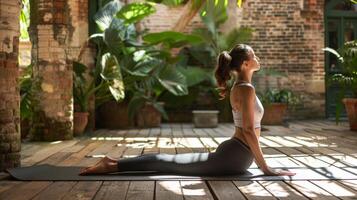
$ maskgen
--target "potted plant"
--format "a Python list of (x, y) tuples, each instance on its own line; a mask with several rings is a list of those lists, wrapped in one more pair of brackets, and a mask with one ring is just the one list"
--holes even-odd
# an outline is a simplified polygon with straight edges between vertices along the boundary
[(216, 104), (215, 99), (219, 98), (218, 92), (214, 88), (216, 84), (213, 71), (218, 56), (221, 51), (233, 48), (237, 43), (241, 43), (249, 41), (252, 35), (253, 30), (249, 28), (244, 27), (237, 29), (236, 28), (231, 30), (226, 33), (221, 31), (220, 26), (228, 19), (227, 6), (226, 2), (222, 1), (207, 1), (201, 10), (200, 16), (205, 26), (194, 30), (193, 33), (201, 36), (203, 39), (202, 43), (195, 44), (188, 48), (182, 49), (180, 53), (186, 55), (187, 64), (193, 66), (198, 66), (204, 69), (208, 69), (210, 72), (206, 82), (201, 83), (197, 98), (197, 103), (192, 111), (193, 121), (196, 127), (216, 127), (218, 120), (218, 114), (227, 120), (231, 120), (231, 115), (229, 99), (228, 97)]
[(20, 101), (20, 105), (21, 135), (21, 139), (25, 139), (30, 131), (30, 127), (31, 121), (33, 114), (33, 109), (32, 111), (33, 106), (32, 99), (33, 96), (32, 89), (34, 81), (33, 72), (33, 64), (31, 64), (25, 68), (22, 73), (19, 80), (20, 90), (20, 94), (21, 98)]
[[(74, 84), (73, 89), (74, 103), (75, 107), (74, 120), (74, 136), (82, 134), (87, 124), (88, 120), (88, 103), (90, 98), (95, 94), (96, 101), (100, 102), (108, 98), (113, 98), (117, 101), (124, 99), (124, 88), (120, 71), (116, 57), (108, 53), (102, 55), (100, 60), (92, 70), (93, 71), (87, 72), (88, 68), (84, 65), (78, 62), (74, 61), (73, 64), (73, 82)], [(85, 77), (86, 72), (93, 77)]]
[(164, 58), (157, 57), (151, 52), (140, 50), (134, 53), (135, 54), (133, 58), (136, 61), (134, 65), (128, 63), (124, 64), (126, 73), (131, 74), (132, 82), (126, 85), (133, 94), (133, 96), (130, 100), (128, 106), (129, 118), (136, 121), (136, 125), (140, 127), (156, 127), (160, 125), (161, 121), (161, 116), (168, 120), (167, 114), (163, 107), (165, 102), (159, 102), (158, 98), (163, 92), (167, 91), (177, 96), (186, 95), (188, 94), (186, 79), (184, 75), (176, 69), (175, 65), (171, 64)]
[[(341, 87), (340, 92), (336, 100), (336, 123), (340, 122), (339, 121), (339, 117), (341, 112), (341, 99), (345, 106), (346, 111), (349, 119), (350, 130), (357, 131), (357, 40), (345, 42), (344, 46), (337, 50), (330, 48), (324, 48), (323, 50), (333, 54), (337, 57), (341, 65), (341, 73), (334, 74), (332, 77), (327, 77), (327, 84), (336, 84)], [(348, 98), (346, 96), (347, 91), (352, 91), (352, 96)]]
[(125, 76), (126, 87), (133, 93), (133, 97), (130, 101), (128, 107), (130, 119), (135, 119), (137, 126), (142, 127), (156, 127), (160, 125), (162, 117), (168, 121), (168, 116), (164, 108), (164, 102), (158, 101), (159, 97), (164, 93), (168, 92), (176, 96), (188, 95), (188, 86), (196, 83), (198, 79), (194, 79), (190, 82), (190, 75), (202, 73), (202, 70), (179, 66), (180, 55), (176, 56), (171, 56), (171, 49), (194, 43), (201, 42), (201, 36), (193, 35), (170, 31), (163, 31), (165, 32), (150, 33), (143, 36), (145, 48), (139, 47), (133, 52), (133, 56), (121, 59), (121, 63)]
[(284, 117), (289, 104), (294, 109), (296, 105), (300, 102), (300, 97), (296, 95), (289, 89), (268, 89), (264, 92), (257, 92), (257, 95), (263, 105), (264, 109), (264, 114), (261, 123), (267, 125), (281, 125), (283, 122)]

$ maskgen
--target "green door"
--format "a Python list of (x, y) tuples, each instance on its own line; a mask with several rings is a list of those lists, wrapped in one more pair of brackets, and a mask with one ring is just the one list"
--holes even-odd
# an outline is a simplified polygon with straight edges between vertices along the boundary
[[(348, 0), (327, 0), (325, 10), (325, 46), (330, 48), (336, 49), (340, 48), (345, 42), (357, 39), (357, 5)], [(339, 94), (341, 88), (336, 85), (330, 85), (330, 86), (326, 84), (326, 116), (331, 119), (335, 119), (336, 107), (336, 100)], [(341, 67), (337, 59), (334, 55), (325, 52), (325, 80), (330, 77), (334, 74), (341, 72)], [(346, 119), (347, 115), (343, 105), (341, 108), (341, 117)], [(347, 90), (347, 96), (351, 96), (352, 92)]]

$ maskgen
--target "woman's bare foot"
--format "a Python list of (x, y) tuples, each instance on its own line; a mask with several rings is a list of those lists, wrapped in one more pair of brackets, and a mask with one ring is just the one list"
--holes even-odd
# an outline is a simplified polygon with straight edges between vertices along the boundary
[(115, 172), (117, 171), (117, 160), (114, 159), (107, 156), (105, 156), (98, 162), (94, 165), (89, 167), (83, 168), (81, 170), (79, 174), (79, 175), (92, 174), (101, 174)]

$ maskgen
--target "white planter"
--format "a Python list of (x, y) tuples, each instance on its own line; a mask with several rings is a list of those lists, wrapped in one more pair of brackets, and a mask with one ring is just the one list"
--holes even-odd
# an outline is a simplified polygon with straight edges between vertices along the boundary
[(218, 115), (219, 111), (217, 110), (194, 110), (192, 111), (193, 115), (193, 122), (195, 127), (198, 128), (212, 128), (217, 127), (218, 123)]

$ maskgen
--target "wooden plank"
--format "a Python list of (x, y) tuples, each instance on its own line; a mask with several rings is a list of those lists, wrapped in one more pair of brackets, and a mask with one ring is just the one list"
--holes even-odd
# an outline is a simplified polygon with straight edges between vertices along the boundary
[(338, 199), (327, 191), (324, 190), (308, 181), (284, 181), (289, 185), (297, 190), (302, 193), (309, 198), (315, 200), (336, 200)]
[(43, 160), (57, 152), (61, 150), (69, 147), (74, 145), (79, 141), (77, 140), (70, 140), (68, 141), (60, 141), (59, 143), (53, 142), (52, 142), (50, 146), (47, 146), (38, 150), (39, 151), (34, 152), (33, 155), (23, 159), (21, 161), (22, 166), (29, 166), (37, 163)]
[[(312, 168), (317, 168), (313, 170), (322, 174), (328, 178), (328, 177), (335, 178), (342, 178), (340, 179), (347, 178), (352, 178), (356, 177), (357, 179), (357, 176), (342, 168), (336, 166), (339, 166), (333, 161), (327, 162), (327, 160), (325, 159), (319, 159), (317, 156), (313, 155), (308, 155), (304, 156), (295, 156), (290, 158), (299, 162), (303, 165), (305, 165)], [(327, 169), (331, 171), (326, 171)]]
[(160, 152), (158, 145), (159, 138), (161, 133), (161, 128), (152, 128), (149, 133), (148, 138), (147, 136), (148, 141), (147, 145), (144, 148), (143, 154), (150, 153), (156, 153)]
[(176, 148), (171, 137), (159, 137), (158, 139), (158, 143), (157, 147), (159, 148), (159, 152), (161, 153), (176, 154)]
[(18, 187), (19, 183), (20, 184), (24, 182), (16, 181), (11, 181), (3, 180), (5, 181), (0, 181), (0, 194), (5, 191), (11, 189), (9, 188)]
[(80, 181), (75, 185), (73, 187), (69, 192), (65, 193), (64, 197), (62, 199), (70, 200), (73, 199), (89, 200), (93, 199), (94, 195), (96, 194), (100, 187), (102, 183), (102, 181)]
[(131, 181), (127, 192), (126, 200), (138, 200), (136, 199), (145, 200), (152, 200), (154, 197), (154, 193), (155, 181)]
[(0, 172), (0, 182), (1, 180), (5, 180), (11, 177), (9, 175), (7, 172)]
[[(75, 164), (80, 163), (87, 154), (95, 149), (103, 143), (103, 141), (93, 141), (95, 142), (90, 142), (88, 145), (78, 152), (76, 153), (71, 154), (69, 157), (62, 161), (63, 162), (58, 163), (58, 165), (63, 166), (72, 166)], [(87, 164), (84, 164), (80, 166), (87, 166)]]
[(338, 182), (338, 181), (323, 180), (321, 181), (310, 181), (313, 183), (317, 186), (325, 190), (330, 192), (333, 195), (340, 198), (341, 199), (356, 199), (356, 192), (352, 189)]
[(125, 199), (129, 185), (129, 181), (104, 181), (102, 185), (97, 193), (93, 199), (94, 200), (102, 200), (121, 199)]
[(287, 200), (305, 200), (309, 198), (307, 198), (284, 182), (282, 181), (258, 181), (260, 184), (272, 194), (279, 199), (282, 200), (286, 199)]
[(185, 200), (201, 200), (206, 199), (204, 200), (210, 199), (214, 199), (207, 186), (204, 181), (180, 181), (181, 187), (182, 187), (182, 191)]
[(182, 128), (180, 124), (178, 123), (172, 123), (171, 126), (174, 146), (175, 146), (177, 154), (178, 153), (189, 153), (194, 151), (190, 148), (190, 146), (187, 141), (187, 140), (184, 136), (182, 132)]
[(157, 200), (183, 200), (184, 198), (183, 199), (182, 189), (179, 181), (156, 181), (155, 198)]
[(87, 154), (86, 155), (87, 157), (91, 157), (93, 156), (97, 157), (100, 156), (104, 157), (108, 151), (112, 149), (115, 145), (116, 147), (117, 141), (113, 141), (109, 140), (110, 141), (102, 141), (100, 145)]
[(185, 137), (195, 137), (196, 135), (193, 130), (194, 126), (193, 128), (193, 124), (189, 123), (181, 123), (182, 132)]
[[(56, 181), (48, 187), (47, 187), (32, 199), (35, 200), (39, 200), (41, 199), (46, 200), (44, 199), (58, 200), (62, 199), (66, 194), (68, 192), (69, 192), (76, 183), (75, 181)], [(21, 191), (20, 189), (19, 191)]]
[(30, 182), (20, 182), (22, 183), (15, 186), (17, 187), (11, 187), (11, 188), (0, 193), (0, 199), (9, 200), (25, 200), (33, 198), (35, 196), (48, 186), (52, 184), (52, 182), (48, 181), (32, 181)]
[(244, 195), (247, 199), (252, 200), (275, 200), (276, 198), (256, 181), (233, 181), (233, 182), (237, 187)]
[(50, 156), (42, 161), (38, 163), (35, 164), (37, 165), (44, 164), (48, 164), (55, 165), (61, 162), (69, 157), (72, 153), (70, 152), (58, 152)]
[(205, 152), (214, 152), (218, 146), (219, 144), (211, 138), (209, 137), (199, 137), (199, 139), (203, 146), (205, 146), (206, 149)]
[(357, 191), (357, 180), (339, 180), (338, 183), (339, 181), (342, 185), (347, 186), (351, 188), (356, 191)]
[(214, 194), (218, 199), (237, 200), (241, 199), (245, 199), (244, 195), (243, 195), (231, 181), (208, 181), (208, 185), (211, 187)]

